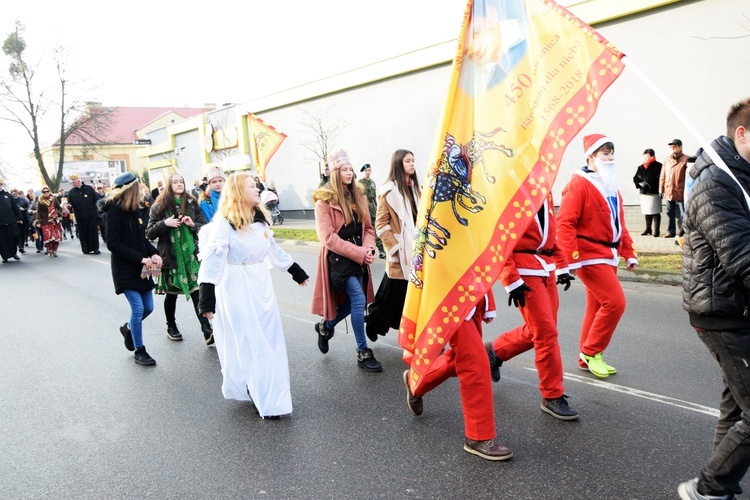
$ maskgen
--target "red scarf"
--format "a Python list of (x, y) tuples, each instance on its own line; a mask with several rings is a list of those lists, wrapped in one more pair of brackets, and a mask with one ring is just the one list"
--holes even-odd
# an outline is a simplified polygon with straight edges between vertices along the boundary
[(649, 159), (644, 161), (643, 165), (644, 169), (648, 169), (649, 165), (655, 161), (655, 157), (650, 157)]

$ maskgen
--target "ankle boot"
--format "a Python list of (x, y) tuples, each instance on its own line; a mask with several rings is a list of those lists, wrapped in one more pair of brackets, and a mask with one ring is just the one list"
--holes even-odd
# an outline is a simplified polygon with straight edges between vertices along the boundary
[(653, 217), (654, 231), (653, 236), (658, 238), (659, 236), (660, 238), (660, 230), (661, 214), (656, 214), (651, 217)]
[(646, 226), (646, 230), (642, 233), (641, 232), (641, 236), (645, 236), (653, 234), (652, 233), (652, 222), (653, 216), (651, 215), (645, 215)]
[(144, 366), (152, 366), (157, 365), (155, 361), (146, 351), (144, 346), (135, 349), (134, 355), (134, 359), (135, 363)]
[(182, 341), (183, 338), (175, 322), (170, 324), (168, 321), (167, 326), (167, 336), (170, 340), (177, 341)]
[(213, 330), (210, 322), (208, 319), (201, 315), (199, 319), (201, 326), (202, 333), (204, 334), (204, 338), (207, 343), (211, 338), (213, 334)]

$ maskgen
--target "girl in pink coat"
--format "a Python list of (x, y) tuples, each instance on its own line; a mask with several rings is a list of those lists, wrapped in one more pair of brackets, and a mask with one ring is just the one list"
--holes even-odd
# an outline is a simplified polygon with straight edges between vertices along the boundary
[(320, 245), (311, 312), (324, 317), (315, 327), (319, 350), (325, 355), (329, 349), (328, 342), (334, 335), (335, 326), (350, 315), (357, 346), (356, 354), (358, 365), (366, 371), (381, 372), (382, 367), (367, 344), (364, 325), (364, 316), (366, 304), (374, 299), (372, 280), (369, 267), (375, 258), (375, 235), (370, 219), (367, 199), (354, 181), (354, 171), (348, 155), (342, 150), (329, 158), (330, 181), (312, 194), (315, 207), (316, 228)]

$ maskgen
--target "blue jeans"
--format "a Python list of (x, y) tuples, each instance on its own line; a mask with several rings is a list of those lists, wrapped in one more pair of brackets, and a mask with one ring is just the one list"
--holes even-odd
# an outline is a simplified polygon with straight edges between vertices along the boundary
[(679, 232), (682, 232), (682, 216), (684, 212), (683, 201), (673, 200), (667, 200), (666, 205), (666, 212), (668, 219), (668, 227), (667, 232), (674, 235), (678, 234), (676, 230), (676, 225), (679, 229)]
[(44, 250), (43, 241), (43, 237), (41, 228), (35, 226), (35, 230), (37, 234), (37, 238), (35, 242), (36, 249), (40, 252)]
[(123, 292), (130, 305), (131, 311), (129, 326), (134, 344), (136, 348), (143, 347), (142, 332), (142, 321), (151, 314), (154, 308), (152, 290), (144, 291), (137, 291), (129, 289), (124, 289)]
[(342, 303), (338, 305), (336, 319), (324, 322), (327, 329), (333, 329), (340, 322), (350, 315), (358, 350), (366, 349), (368, 346), (365, 333), (364, 320), (364, 316), (366, 304), (366, 298), (362, 289), (363, 275), (354, 275), (347, 278), (344, 284), (345, 291), (347, 296), (346, 300)]
[(739, 494), (743, 491), (739, 484), (750, 466), (750, 367), (746, 362), (750, 357), (750, 331), (697, 331), (699, 337), (704, 343), (712, 356), (719, 364), (723, 378), (724, 387), (720, 407), (720, 415), (716, 426), (713, 453), (701, 472), (699, 478), (699, 488), (701, 493), (709, 495), (718, 495), (730, 493)]

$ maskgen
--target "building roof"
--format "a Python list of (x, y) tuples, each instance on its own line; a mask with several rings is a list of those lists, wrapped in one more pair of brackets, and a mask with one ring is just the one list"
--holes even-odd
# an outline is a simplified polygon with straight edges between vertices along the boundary
[[(97, 136), (102, 143), (113, 144), (133, 144), (134, 139), (138, 138), (135, 132), (167, 113), (174, 113), (183, 118), (187, 118), (213, 110), (215, 108), (203, 107), (199, 108), (185, 107), (178, 108), (164, 107), (113, 107), (108, 109), (113, 113), (110, 127)], [(79, 137), (71, 136), (66, 142), (69, 146), (84, 143)], [(54, 145), (60, 145), (57, 140)]]

